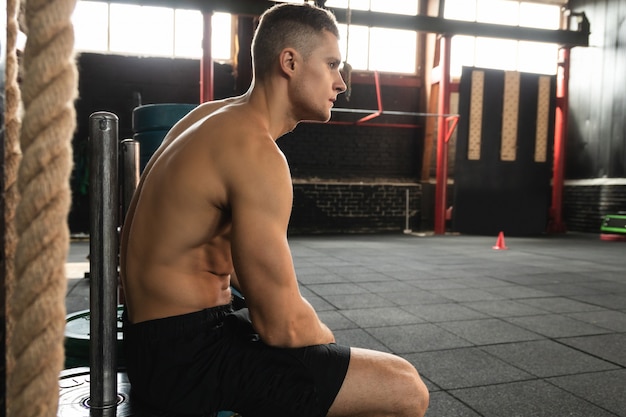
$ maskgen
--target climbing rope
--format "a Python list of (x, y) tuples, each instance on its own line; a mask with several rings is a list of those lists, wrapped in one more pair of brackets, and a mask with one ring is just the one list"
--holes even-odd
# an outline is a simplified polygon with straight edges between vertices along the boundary
[(11, 361), (11, 369), (7, 369), (7, 416), (57, 416), (59, 389), (58, 382), (64, 359), (63, 344), (65, 320), (65, 303), (66, 281), (64, 269), (69, 243), (67, 220), (71, 200), (69, 182), (72, 164), (71, 140), (75, 127), (75, 113), (73, 102), (77, 94), (77, 74), (73, 51), (74, 37), (71, 15), (77, 0), (27, 0), (24, 9), (24, 21), (28, 36), (23, 57), (22, 97), (24, 110), (20, 135), (20, 143), (23, 155), (18, 171), (17, 184), (20, 200), (16, 208), (15, 228), (18, 239), (15, 251), (13, 291), (8, 301), (12, 333), (7, 348)]
[[(21, 98), (18, 82), (18, 65), (16, 47), (18, 28), (17, 17), (19, 9), (19, 0), (8, 0), (7, 5), (7, 27), (5, 85), (5, 130), (4, 153), (4, 229), (4, 260), (5, 300), (10, 299), (13, 293), (14, 275), (14, 261), (17, 238), (14, 221), (16, 209), (19, 199), (17, 187), (17, 174), (21, 156), (19, 141), (19, 133), (21, 122), (19, 115), (19, 106)], [(6, 336), (5, 341), (11, 340), (12, 325), (10, 305), (6, 305), (5, 317), (7, 318), (5, 325)], [(6, 368), (9, 372), (13, 367), (13, 360), (7, 350), (6, 359)]]
[(352, 89), (352, 85), (351, 81), (352, 75), (352, 66), (348, 63), (348, 59), (350, 47), (350, 40), (351, 18), (352, 15), (351, 0), (348, 0), (346, 15), (347, 19), (346, 30), (346, 54), (345, 59), (343, 64), (343, 68), (346, 86), (346, 90), (344, 94), (347, 101), (351, 101), (350, 100)]

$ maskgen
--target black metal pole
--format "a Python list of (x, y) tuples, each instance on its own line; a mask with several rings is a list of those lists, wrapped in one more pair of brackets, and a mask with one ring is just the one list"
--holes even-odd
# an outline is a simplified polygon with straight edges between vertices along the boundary
[(132, 199), (132, 197), (139, 182), (140, 176), (140, 145), (138, 141), (133, 139), (126, 139), (121, 142), (122, 164), (122, 196), (122, 220), (121, 224), (123, 224), (124, 220)]
[(117, 404), (117, 361), (116, 354), (117, 332), (118, 239), (119, 211), (118, 160), (118, 119), (116, 115), (106, 112), (98, 112), (91, 115), (89, 128), (90, 170), (89, 196), (90, 206), (90, 312), (90, 407), (93, 414), (101, 414), (101, 409), (114, 408)]

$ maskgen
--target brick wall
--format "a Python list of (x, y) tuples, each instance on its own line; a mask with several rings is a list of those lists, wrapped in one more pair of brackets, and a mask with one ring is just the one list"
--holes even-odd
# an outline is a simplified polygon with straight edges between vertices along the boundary
[(421, 186), (415, 183), (339, 182), (294, 180), (294, 204), (288, 232), (292, 234), (330, 233), (357, 233), (403, 231), (406, 225), (407, 189), (409, 197), (409, 228), (418, 227), (420, 216), (421, 194)]
[(302, 123), (292, 132), (282, 138), (277, 142), (289, 162), (292, 175), (295, 179), (306, 179), (315, 178), (341, 180), (356, 179), (362, 180), (387, 179), (414, 181), (419, 180), (423, 147), (422, 134), (420, 130), (399, 128), (344, 125), (331, 124)]
[(409, 228), (418, 228), (420, 223), (421, 187), (417, 182), (421, 168), (422, 148), (421, 131), (414, 129), (328, 124), (302, 123), (292, 132), (279, 140), (278, 144), (288, 160), (294, 183), (294, 203), (289, 232), (293, 234), (332, 233), (370, 233), (374, 232), (403, 231), (406, 226), (406, 190), (409, 190)]

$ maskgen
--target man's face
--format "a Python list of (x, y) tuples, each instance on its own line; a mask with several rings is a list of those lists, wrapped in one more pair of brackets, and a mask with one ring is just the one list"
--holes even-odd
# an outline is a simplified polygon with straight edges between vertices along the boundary
[(341, 56), (337, 37), (330, 32), (324, 31), (314, 41), (316, 45), (310, 55), (305, 59), (299, 60), (299, 67), (295, 77), (291, 96), (294, 114), (298, 121), (303, 120), (326, 122), (330, 119), (332, 106), (338, 95), (346, 90), (346, 86), (339, 71)]

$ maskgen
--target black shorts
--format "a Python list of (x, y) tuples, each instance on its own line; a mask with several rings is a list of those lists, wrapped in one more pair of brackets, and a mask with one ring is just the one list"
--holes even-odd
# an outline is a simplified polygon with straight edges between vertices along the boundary
[(233, 313), (231, 306), (222, 306), (184, 315), (132, 324), (124, 320), (124, 352), (133, 401), (161, 415), (208, 415), (221, 410), (236, 411), (245, 417), (266, 416), (322, 417), (326, 415), (343, 383), (350, 359), (350, 348), (336, 344), (320, 345), (301, 348), (275, 348), (264, 344), (252, 328), (246, 308)]

